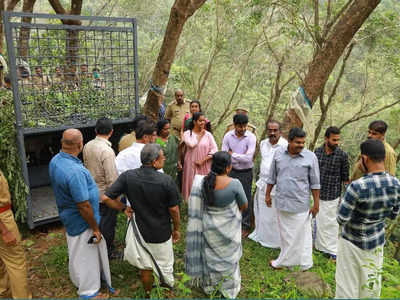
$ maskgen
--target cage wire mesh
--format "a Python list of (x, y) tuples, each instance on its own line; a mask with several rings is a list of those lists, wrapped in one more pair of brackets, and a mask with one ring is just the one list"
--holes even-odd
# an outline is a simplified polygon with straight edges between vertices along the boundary
[[(87, 17), (77, 18), (82, 24), (68, 25), (62, 23), (62, 19), (68, 16), (50, 15), (24, 14), (29, 15), (32, 19), (31, 23), (11, 22), (10, 36), (6, 41), (11, 43), (15, 51), (16, 80), (12, 83), (17, 85), (23, 127), (32, 130), (40, 128), (56, 128), (62, 126), (79, 126), (94, 122), (98, 118), (106, 116), (116, 120), (131, 118), (135, 113), (137, 107), (137, 65), (136, 24), (134, 19)], [(14, 13), (14, 18), (23, 14)]]

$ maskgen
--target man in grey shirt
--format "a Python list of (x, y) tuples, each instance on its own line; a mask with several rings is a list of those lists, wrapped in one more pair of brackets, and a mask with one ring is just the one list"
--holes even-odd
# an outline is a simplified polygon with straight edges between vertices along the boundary
[[(281, 241), (281, 252), (277, 259), (270, 262), (271, 267), (277, 269), (299, 265), (303, 271), (312, 267), (313, 263), (312, 258), (312, 245), (311, 216), (315, 217), (319, 210), (320, 175), (318, 161), (316, 155), (312, 152), (304, 148), (306, 134), (301, 128), (292, 128), (288, 135), (289, 144), (287, 148), (281, 148), (275, 152), (267, 181), (266, 202), (267, 206), (271, 208), (271, 190), (276, 184), (276, 195), (274, 199), (278, 217), (278, 226), (280, 231)], [(310, 210), (310, 197), (312, 193), (314, 201), (313, 207)]]

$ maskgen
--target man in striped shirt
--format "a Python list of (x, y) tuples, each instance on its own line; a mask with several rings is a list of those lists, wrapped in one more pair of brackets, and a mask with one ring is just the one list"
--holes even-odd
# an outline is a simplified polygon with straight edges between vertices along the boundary
[(385, 146), (380, 140), (369, 139), (361, 144), (361, 160), (364, 176), (350, 184), (345, 193), (344, 199), (339, 208), (337, 219), (338, 223), (343, 226), (341, 236), (338, 243), (337, 265), (336, 272), (336, 298), (379, 298), (381, 290), (381, 273), (383, 261), (383, 248), (385, 240), (385, 218), (395, 219), (399, 212), (400, 202), (400, 183), (398, 179), (385, 172)]

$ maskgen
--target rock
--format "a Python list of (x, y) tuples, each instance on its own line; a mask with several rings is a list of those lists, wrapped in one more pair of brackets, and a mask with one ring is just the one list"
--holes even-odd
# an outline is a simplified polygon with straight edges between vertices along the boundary
[(284, 280), (287, 282), (294, 280), (296, 286), (300, 291), (306, 295), (314, 298), (331, 297), (333, 296), (330, 286), (320, 278), (318, 274), (314, 272), (308, 271), (303, 272), (294, 272), (288, 275)]

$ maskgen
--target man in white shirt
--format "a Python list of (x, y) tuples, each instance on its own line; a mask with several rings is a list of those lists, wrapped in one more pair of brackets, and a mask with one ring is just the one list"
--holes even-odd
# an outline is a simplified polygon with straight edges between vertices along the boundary
[(119, 175), (126, 171), (131, 169), (135, 169), (141, 167), (142, 163), (141, 164), (140, 154), (144, 146), (149, 143), (154, 143), (157, 134), (156, 129), (154, 123), (147, 121), (141, 121), (138, 125), (136, 132), (136, 141), (129, 147), (125, 149), (118, 154), (116, 158), (116, 166)]
[[(261, 244), (262, 246), (270, 248), (280, 248), (280, 238), (277, 220), (276, 209), (274, 204), (271, 208), (266, 205), (265, 199), (267, 183), (267, 180), (274, 153), (280, 147), (287, 147), (289, 142), (281, 136), (280, 122), (274, 120), (270, 120), (267, 125), (267, 132), (268, 138), (260, 142), (260, 151), (262, 158), (260, 166), (260, 170), (259, 179), (256, 183), (257, 188), (255, 196), (254, 207), (255, 225), (255, 229), (249, 236), (249, 238)], [(271, 194), (273, 198), (275, 194), (275, 188)]]

